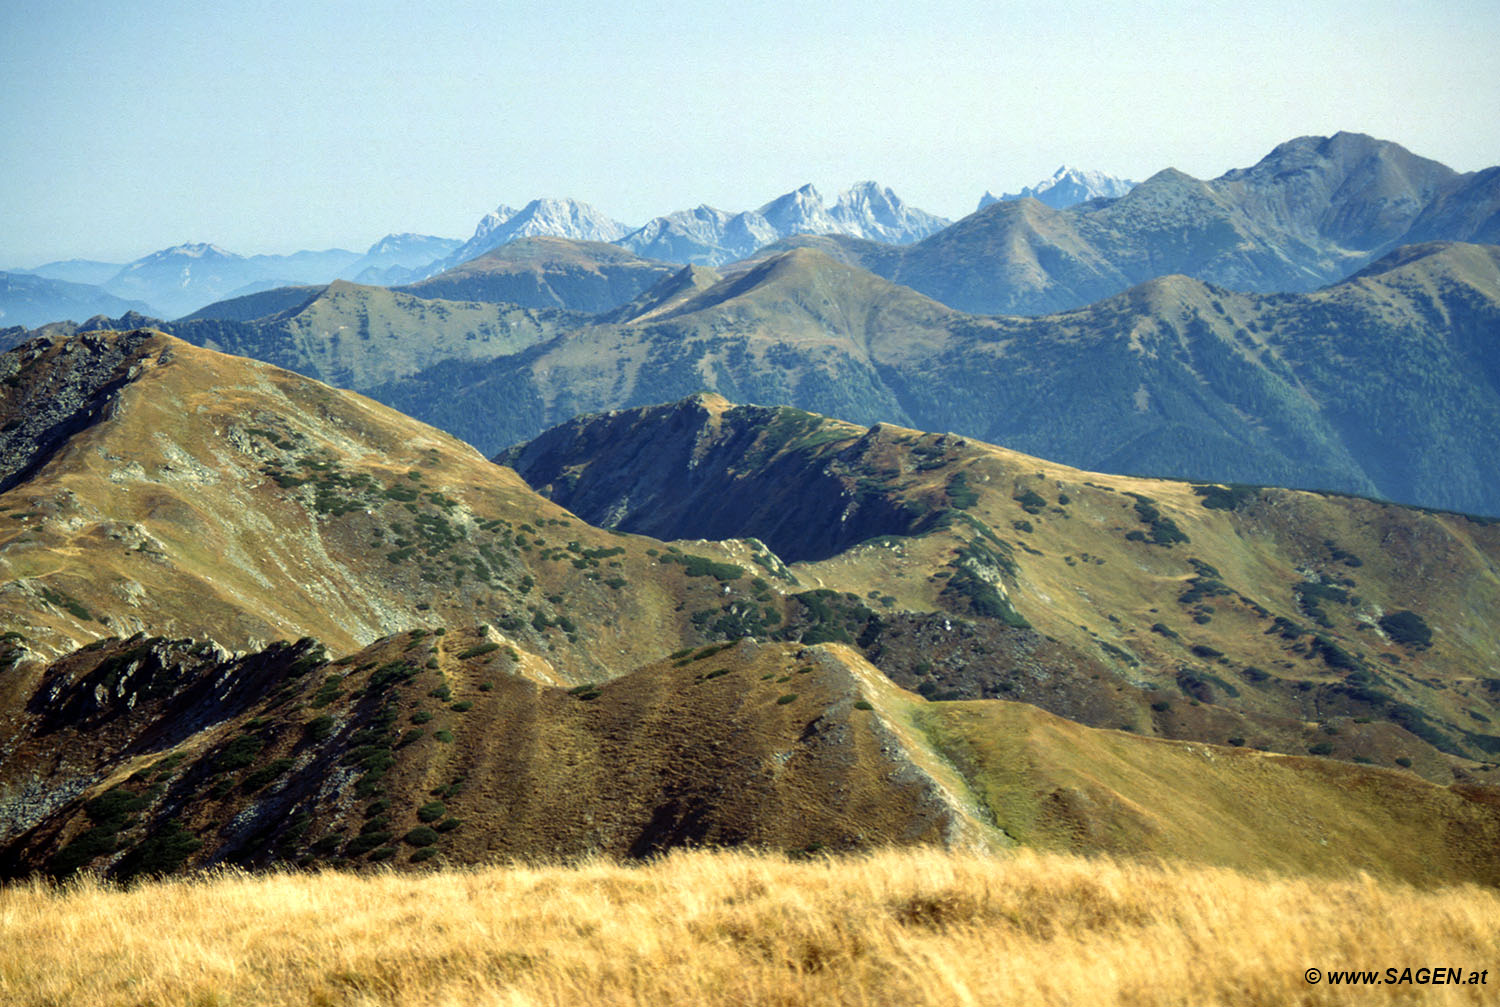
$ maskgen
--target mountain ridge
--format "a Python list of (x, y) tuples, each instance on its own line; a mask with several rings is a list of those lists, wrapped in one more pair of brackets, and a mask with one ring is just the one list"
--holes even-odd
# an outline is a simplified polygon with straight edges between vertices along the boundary
[[(1353, 499), (1098, 475), (946, 434), (849, 424), (793, 410), (738, 406), (716, 396), (577, 421), (550, 434), (550, 501), (461, 442), (352, 393), (151, 331), (35, 339), (0, 358), (0, 455), (21, 477), (0, 494), (0, 629), (0, 867), (5, 875), (99, 870), (118, 880), (208, 865), (369, 867), (561, 854), (647, 857), (680, 846), (723, 843), (808, 852), (918, 843), (985, 848), (1032, 846), (1332, 872), (1366, 869), (1420, 883), (1496, 879), (1495, 714), (1493, 605), (1500, 526)], [(559, 501), (672, 523), (673, 542), (591, 525)], [(763, 266), (796, 286), (820, 257), (807, 251)], [(1271, 798), (1296, 821), (1268, 824), (1259, 808)]]
[[(1500, 500), (1484, 462), (1500, 423), (1500, 388), (1486, 340), (1500, 310), (1496, 247), (1438, 243), (1396, 253), (1348, 281), (1302, 295), (1243, 295), (1188, 277), (1160, 277), (1086, 308), (1037, 318), (971, 316), (804, 247), (751, 261), (727, 273), (701, 274), (633, 317), (628, 312), (559, 334), (525, 352), (472, 366), (444, 365), (371, 389), (378, 398), (439, 424), (493, 452), (579, 413), (649, 404), (707, 388), (741, 401), (792, 405), (866, 424), (881, 421), (960, 432), (1087, 468), (1336, 490), (1477, 513), (1500, 513)], [(1456, 422), (1460, 415), (1494, 420)]]

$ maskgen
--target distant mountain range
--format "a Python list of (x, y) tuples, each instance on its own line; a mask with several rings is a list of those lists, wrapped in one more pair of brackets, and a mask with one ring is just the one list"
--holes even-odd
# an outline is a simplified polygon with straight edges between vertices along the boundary
[(1056, 209), (1062, 209), (1094, 199), (1105, 198), (1117, 198), (1129, 192), (1138, 183), (1096, 171), (1072, 168), (1064, 164), (1050, 177), (1023, 188), (1017, 193), (1007, 193), (997, 197), (987, 191), (978, 203), (978, 210), (997, 202), (1034, 198)]
[[(104, 294), (152, 306), (145, 313), (169, 318), (199, 311), (207, 304), (283, 285), (325, 283), (336, 277), (387, 286), (420, 283), (523, 237), (547, 237), (615, 244), (651, 262), (716, 266), (799, 247), (814, 247), (967, 312), (1038, 315), (1083, 306), (1158, 276), (1176, 272), (1246, 292), (1309, 291), (1344, 278), (1401, 245), (1437, 240), (1500, 242), (1500, 167), (1463, 175), (1389, 142), (1341, 132), (1331, 137), (1302, 137), (1280, 145), (1255, 165), (1205, 182), (1169, 168), (1140, 183), (1064, 166), (1050, 178), (999, 198), (986, 193), (979, 210), (955, 224), (907, 205), (891, 189), (861, 181), (828, 205), (812, 186), (803, 186), (752, 210), (729, 212), (705, 206), (669, 213), (634, 229), (575, 199), (535, 199), (518, 210), (504, 204), (482, 218), (467, 242), (409, 234), (387, 236), (362, 255), (340, 249), (283, 256), (237, 256), (210, 245), (178, 245), (121, 267), (84, 260), (48, 264), (34, 272), (60, 280), (101, 282)], [(18, 325), (60, 319), (88, 300), (75, 292), (70, 296), (0, 305)]]
[(778, 240), (798, 234), (836, 234), (899, 245), (916, 241), (949, 225), (950, 221), (908, 206), (890, 189), (867, 180), (842, 193), (830, 208), (812, 185), (805, 185), (754, 210), (731, 213), (704, 206), (659, 217), (621, 239), (618, 243), (644, 256), (677, 263), (715, 266), (741, 259)]
[(615, 243), (642, 257), (680, 264), (718, 265), (742, 258), (775, 241), (796, 234), (839, 234), (897, 244), (911, 243), (948, 225), (949, 221), (907, 206), (891, 189), (863, 181), (840, 195), (831, 208), (812, 185), (805, 185), (752, 211), (726, 212), (705, 205), (656, 218), (636, 230), (610, 218), (588, 204), (569, 199), (534, 200), (519, 211), (503, 205), (481, 220), (470, 240), (446, 258), (428, 266), (427, 276), (436, 275), (520, 238), (543, 236), (561, 237), (579, 241)]
[(1059, 211), (1034, 200), (996, 202), (909, 248), (890, 250), (848, 245), (839, 256), (966, 312), (1034, 315), (1080, 307), (1161, 275), (1178, 273), (1246, 292), (1309, 291), (1340, 280), (1401, 245), (1437, 240), (1500, 243), (1500, 167), (1463, 175), (1394, 144), (1359, 134), (1341, 133), (1331, 137), (1304, 137), (1282, 144), (1255, 165), (1205, 182), (1168, 168), (1114, 200), (1083, 203)]
[(0, 287), (0, 324), (34, 326), (70, 318), (76, 320), (100, 314), (116, 316), (130, 310), (157, 317), (176, 318), (216, 302), (285, 286), (326, 283), (338, 277), (379, 284), (405, 282), (434, 259), (446, 255), (461, 243), (455, 240), (412, 234), (391, 234), (374, 243), (363, 255), (346, 250), (303, 251), (287, 255), (239, 255), (208, 243), (190, 243), (164, 249), (124, 265), (86, 260), (68, 260), (6, 275), (35, 277), (68, 282), (68, 288), (30, 282)]
[(38, 274), (17, 272), (0, 272), (0, 328), (32, 328), (57, 319), (86, 318), (98, 315), (117, 317), (128, 312), (150, 313), (153, 309), (145, 302), (118, 297), (95, 285), (52, 278)]

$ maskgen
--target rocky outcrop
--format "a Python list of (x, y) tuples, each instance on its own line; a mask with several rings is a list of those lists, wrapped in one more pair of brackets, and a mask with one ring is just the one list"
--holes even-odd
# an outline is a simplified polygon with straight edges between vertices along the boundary
[(16, 485), (42, 466), (63, 443), (83, 429), (97, 422), (105, 413), (115, 393), (138, 374), (139, 362), (154, 334), (142, 329), (117, 337), (83, 335), (73, 339), (37, 338), (0, 357), (0, 380), (13, 391), (0, 400), (0, 493)]

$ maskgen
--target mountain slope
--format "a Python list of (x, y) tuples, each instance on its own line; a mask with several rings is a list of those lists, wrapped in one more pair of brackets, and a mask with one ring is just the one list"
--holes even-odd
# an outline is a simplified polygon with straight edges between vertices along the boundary
[[(7, 380), (0, 395), (3, 526), (0, 530), (0, 616), (36, 655), (57, 655), (106, 636), (137, 633), (211, 638), (234, 650), (312, 634), (341, 651), (437, 617), (502, 626), (509, 644), (539, 654), (538, 671), (561, 683), (607, 674), (622, 660), (639, 664), (696, 637), (688, 618), (673, 607), (719, 589), (656, 562), (637, 541), (585, 527), (459, 441), (360, 397), (267, 365), (204, 350), (160, 334), (140, 332), (33, 341), (0, 358)], [(723, 558), (722, 549), (705, 545), (709, 558)], [(634, 580), (655, 585), (626, 593)]]
[(1283, 752), (1325, 751), (1384, 763), (1435, 757), (1428, 745), (1487, 761), (1499, 753), (1500, 684), (1491, 677), (1500, 642), (1484, 613), (1500, 603), (1500, 525), (1364, 501), (1274, 489), (1238, 489), (1086, 473), (951, 435), (922, 434), (884, 424), (867, 429), (786, 408), (736, 407), (706, 395), (683, 403), (577, 419), (501, 456), (535, 487), (591, 522), (668, 538), (745, 534), (764, 541), (813, 592), (794, 594), (787, 623), (758, 628), (743, 615), (706, 613), (704, 623), (724, 631), (854, 641), (891, 679), (929, 695), (1020, 699), (1083, 723), (1200, 740), (1230, 739)]
[(1409, 776), (1327, 761), (1145, 739), (1081, 727), (1013, 702), (929, 704), (894, 687), (846, 647), (753, 644), (708, 648), (648, 666), (602, 686), (568, 692), (527, 681), (506, 657), (464, 657), (483, 636), (414, 630), (335, 661), (306, 641), (238, 659), (188, 641), (134, 640), (109, 643), (56, 663), (41, 678), (53, 712), (32, 709), (10, 750), (9, 779), (65, 742), (72, 754), (46, 798), (25, 786), (1, 804), (4, 875), (103, 868), (120, 881), (189, 866), (332, 866), (463, 864), (503, 857), (649, 856), (675, 847), (747, 845), (799, 853), (925, 843), (988, 849), (1013, 846), (1151, 856), (1261, 870), (1345, 876), (1361, 871), (1418, 884), (1500, 881), (1500, 811), (1483, 787), (1440, 787)]
[(672, 265), (639, 257), (612, 244), (547, 236), (519, 238), (429, 278), (401, 288), (402, 292), (424, 298), (464, 301), (503, 302), (536, 309), (555, 308), (596, 314), (615, 309), (677, 270)]
[[(272, 363), (344, 387), (366, 389), (384, 381), (401, 378), (443, 361), (466, 362), (519, 352), (564, 329), (585, 323), (586, 315), (552, 310), (534, 310), (509, 304), (432, 300), (394, 290), (336, 281), (324, 287), (281, 288), (237, 298), (175, 322), (138, 319), (123, 320), (136, 325), (147, 324), (197, 345)], [(46, 333), (60, 336), (72, 330), (52, 325)], [(109, 321), (91, 322), (85, 328), (111, 328)]]
[[(553, 435), (551, 494), (651, 521), (676, 497), (667, 534), (695, 536), (717, 521), (756, 538), (667, 542), (592, 526), (453, 439), (362, 398), (293, 374), (144, 331), (35, 340), (0, 358), (0, 565), (0, 873), (104, 871), (121, 880), (189, 866), (359, 865), (603, 853), (639, 857), (681, 845), (743, 844), (801, 851), (922, 843), (1101, 850), (1333, 874), (1363, 869), (1424, 884), (1499, 878), (1493, 723), (1497, 527), (1361, 501), (1098, 476), (961, 439), (883, 426), (867, 430), (789, 410), (737, 408), (713, 398), (578, 423)], [(749, 284), (740, 294), (745, 311), (793, 288)], [(848, 292), (827, 284), (817, 305), (830, 318)], [(665, 317), (694, 317), (692, 285)], [(848, 324), (843, 337), (879, 342), (878, 331)], [(793, 276), (805, 262), (768, 261)], [(1098, 727), (1059, 722), (1037, 706)]]

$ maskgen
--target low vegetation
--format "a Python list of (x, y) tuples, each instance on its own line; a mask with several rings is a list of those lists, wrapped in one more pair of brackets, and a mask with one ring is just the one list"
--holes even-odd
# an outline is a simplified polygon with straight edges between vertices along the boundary
[[(116, 1007), (148, 1003), (401, 1005), (419, 1003), (515, 1004), (902, 1005), (1131, 1003), (1136, 1005), (1477, 1004), (1492, 1002), (1494, 984), (1453, 986), (1308, 984), (1305, 972), (1431, 965), (1492, 970), (1500, 952), (1500, 894), (1475, 887), (1423, 890), (1367, 879), (1334, 881), (1029, 853), (999, 859), (923, 849), (847, 858), (684, 852), (637, 867), (605, 862), (392, 874), (217, 875), (117, 888), (87, 878), (59, 888), (40, 882), (0, 888), (0, 993), (16, 1007), (71, 1003)], [(429, 860), (426, 846), (371, 848), (386, 858)]]

